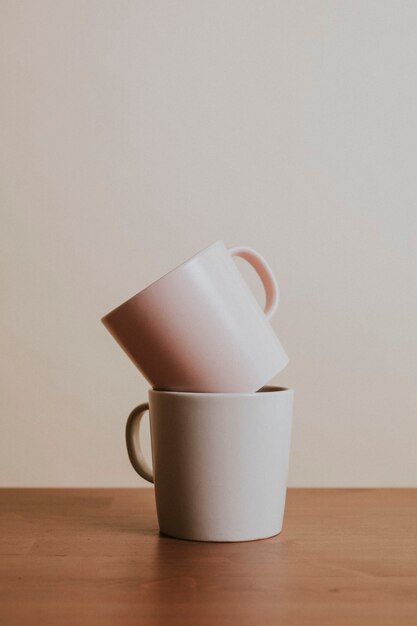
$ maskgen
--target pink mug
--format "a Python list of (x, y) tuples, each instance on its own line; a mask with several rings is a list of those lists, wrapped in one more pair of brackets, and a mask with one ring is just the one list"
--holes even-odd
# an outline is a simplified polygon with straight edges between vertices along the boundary
[[(278, 286), (269, 265), (258, 253), (246, 246), (227, 249), (223, 241), (218, 241), (200, 252), (101, 318), (104, 325), (153, 387), (160, 390), (199, 392), (252, 393), (258, 390), (287, 365), (288, 358), (269, 322), (278, 305)], [(266, 294), (265, 310), (261, 309), (233, 260), (234, 256), (242, 257), (252, 265), (262, 281)]]

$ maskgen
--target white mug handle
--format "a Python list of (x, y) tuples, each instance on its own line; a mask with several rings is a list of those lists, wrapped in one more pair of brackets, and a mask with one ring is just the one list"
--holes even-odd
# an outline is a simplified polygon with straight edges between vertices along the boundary
[(149, 403), (144, 403), (135, 408), (130, 414), (127, 421), (125, 433), (127, 450), (130, 461), (136, 472), (143, 478), (149, 482), (154, 483), (154, 478), (152, 470), (147, 463), (143, 454), (140, 444), (140, 434), (139, 430), (141, 421), (144, 415), (149, 409)]
[(249, 247), (240, 246), (238, 247), (229, 248), (230, 255), (240, 257), (246, 260), (255, 270), (262, 282), (266, 294), (266, 298), (264, 312), (267, 318), (270, 319), (277, 309), (279, 301), (279, 290), (277, 282), (273, 273), (267, 261), (257, 252)]

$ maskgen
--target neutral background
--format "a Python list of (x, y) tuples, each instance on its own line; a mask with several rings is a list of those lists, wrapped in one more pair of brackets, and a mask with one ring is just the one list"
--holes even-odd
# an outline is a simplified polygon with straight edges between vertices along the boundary
[[(0, 483), (6, 485), (140, 485), (124, 450), (124, 423), (130, 408), (146, 398), (147, 385), (98, 320), (103, 314), (200, 249), (220, 238), (229, 245), (252, 245), (267, 258), (278, 276), (283, 298), (273, 324), (292, 361), (274, 382), (296, 388), (296, 399), (290, 479), (291, 485), (417, 485), (417, 176), (417, 4), (413, 1), (205, 1), (0, 0), (1, 128), (1, 398)], [(257, 281), (239, 264), (260, 298)]]

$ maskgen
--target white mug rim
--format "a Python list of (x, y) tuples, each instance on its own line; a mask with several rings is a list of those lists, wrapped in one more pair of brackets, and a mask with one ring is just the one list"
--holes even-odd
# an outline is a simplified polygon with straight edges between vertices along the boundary
[(185, 399), (190, 398), (205, 398), (205, 400), (211, 399), (222, 398), (235, 399), (253, 397), (261, 397), (281, 394), (282, 395), (289, 395), (293, 394), (293, 389), (274, 385), (265, 385), (257, 391), (253, 393), (248, 392), (240, 393), (216, 392), (197, 392), (175, 391), (152, 389), (149, 390), (149, 396), (172, 396), (181, 397)]

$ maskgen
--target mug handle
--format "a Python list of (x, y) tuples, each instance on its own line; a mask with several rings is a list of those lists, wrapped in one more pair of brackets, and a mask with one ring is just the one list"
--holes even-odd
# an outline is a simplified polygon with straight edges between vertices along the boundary
[(228, 249), (231, 255), (243, 258), (245, 260), (253, 267), (261, 280), (266, 294), (266, 300), (264, 310), (266, 316), (269, 320), (276, 311), (279, 303), (279, 290), (277, 282), (273, 273), (267, 261), (257, 252), (251, 248), (242, 246), (234, 247)]
[(125, 432), (126, 443), (129, 459), (134, 469), (139, 475), (150, 483), (154, 483), (154, 478), (152, 470), (147, 463), (143, 454), (140, 444), (140, 434), (139, 430), (141, 421), (144, 415), (149, 409), (149, 403), (143, 403), (135, 408), (130, 414), (127, 420)]

